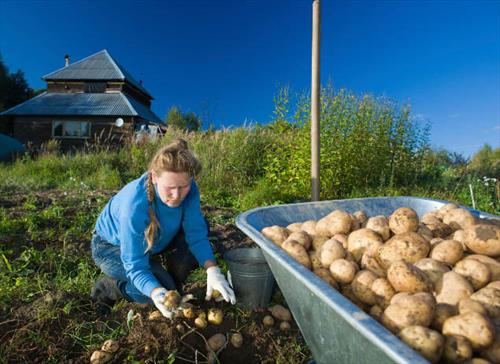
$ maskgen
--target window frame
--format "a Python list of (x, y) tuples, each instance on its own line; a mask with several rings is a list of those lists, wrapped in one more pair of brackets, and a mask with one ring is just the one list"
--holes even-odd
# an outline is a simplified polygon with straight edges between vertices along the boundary
[[(91, 122), (87, 120), (83, 121), (75, 120), (53, 120), (52, 123), (52, 130), (51, 134), (53, 138), (62, 139), (89, 139), (91, 136), (91, 130), (92, 124)], [(82, 130), (82, 126), (80, 126), (84, 123), (88, 123), (88, 135), (84, 136), (83, 135), (75, 136), (71, 136), (65, 135), (66, 130), (65, 125), (68, 123), (78, 123), (80, 127), (79, 130), (81, 134)], [(55, 131), (57, 123), (61, 123), (62, 125), (62, 135), (55, 135)]]

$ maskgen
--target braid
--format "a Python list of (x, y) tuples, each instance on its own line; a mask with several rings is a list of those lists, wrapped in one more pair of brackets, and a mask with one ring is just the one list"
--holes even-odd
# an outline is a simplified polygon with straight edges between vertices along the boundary
[(148, 226), (145, 231), (145, 236), (148, 246), (146, 251), (151, 250), (153, 245), (155, 236), (159, 227), (159, 223), (156, 216), (152, 205), (154, 201), (155, 194), (154, 193), (154, 186), (152, 181), (151, 172), (147, 176), (147, 197), (149, 205), (148, 212), (149, 217), (151, 222)]

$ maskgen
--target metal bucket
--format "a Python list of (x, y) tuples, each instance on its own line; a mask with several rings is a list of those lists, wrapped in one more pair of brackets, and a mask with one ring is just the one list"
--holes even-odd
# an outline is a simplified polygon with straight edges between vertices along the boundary
[(241, 248), (228, 251), (223, 255), (228, 265), (228, 277), (232, 284), (235, 292), (238, 303), (250, 309), (262, 307), (267, 307), (270, 301), (275, 281), (272, 273), (260, 248)]

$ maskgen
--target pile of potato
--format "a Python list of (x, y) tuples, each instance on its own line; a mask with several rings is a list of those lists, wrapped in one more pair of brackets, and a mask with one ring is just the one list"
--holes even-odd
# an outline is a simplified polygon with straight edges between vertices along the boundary
[(478, 220), (469, 211), (447, 203), (437, 210), (427, 213), (420, 220), (414, 209), (403, 207), (397, 209), (388, 217), (382, 215), (369, 217), (361, 210), (352, 214), (338, 209), (317, 221), (313, 220), (293, 223), (285, 227), (271, 226), (263, 229), (262, 234), (287, 252), (290, 256), (309, 269), (360, 307), (429, 361), (435, 363), (442, 360), (451, 363), (473, 361), (477, 363), (500, 363), (500, 220)]

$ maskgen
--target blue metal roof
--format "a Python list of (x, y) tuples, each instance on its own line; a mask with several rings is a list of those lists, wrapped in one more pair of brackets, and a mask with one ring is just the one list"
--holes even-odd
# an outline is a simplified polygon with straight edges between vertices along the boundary
[(142, 85), (142, 84), (135, 80), (129, 72), (122, 66), (115, 61), (105, 49), (101, 51), (46, 75), (42, 77), (45, 81), (52, 80), (63, 80), (67, 81), (72, 80), (118, 80), (127, 81), (134, 86), (150, 97), (153, 98)]
[(164, 124), (163, 122), (151, 109), (132, 98), (122, 93), (49, 93), (45, 92), (25, 102), (3, 112), (0, 115), (5, 116), (27, 116), (25, 115), (41, 116), (136, 116), (151, 122)]

